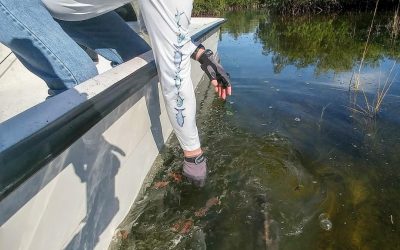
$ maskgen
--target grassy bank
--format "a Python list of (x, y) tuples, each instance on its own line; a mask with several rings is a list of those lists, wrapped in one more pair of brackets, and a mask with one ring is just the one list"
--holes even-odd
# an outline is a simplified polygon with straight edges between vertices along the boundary
[[(193, 13), (198, 16), (207, 15), (221, 15), (224, 11), (243, 9), (265, 9), (269, 11), (287, 15), (299, 15), (309, 13), (327, 13), (345, 10), (355, 10), (362, 11), (369, 10), (374, 8), (377, 0), (195, 0)], [(380, 9), (394, 9), (400, 2), (399, 0), (379, 0), (379, 5)]]

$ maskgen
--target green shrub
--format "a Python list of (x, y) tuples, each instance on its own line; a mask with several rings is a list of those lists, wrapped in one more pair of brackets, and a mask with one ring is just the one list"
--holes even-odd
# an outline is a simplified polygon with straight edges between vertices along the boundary
[[(193, 11), (194, 15), (220, 15), (225, 11), (236, 9), (245, 9), (264, 8), (270, 10), (268, 11), (284, 14), (295, 15), (299, 15), (307, 13), (323, 13), (332, 12), (340, 10), (364, 10), (373, 9), (375, 6), (376, 0), (194, 0), (194, 9)], [(379, 9), (390, 8), (398, 4), (398, 0), (380, 0), (379, 5)]]

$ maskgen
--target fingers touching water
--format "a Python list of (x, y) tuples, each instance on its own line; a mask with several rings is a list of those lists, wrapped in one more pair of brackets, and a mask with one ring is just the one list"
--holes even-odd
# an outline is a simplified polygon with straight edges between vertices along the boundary
[(224, 100), (232, 94), (232, 89), (229, 74), (225, 72), (224, 68), (219, 64), (212, 51), (208, 49), (206, 51), (201, 45), (202, 52), (198, 59), (204, 72), (206, 73), (215, 89), (218, 94), (219, 98)]
[(214, 86), (216, 94), (217, 92), (219, 97), (220, 98), (224, 100), (229, 96), (232, 95), (232, 87), (230, 84), (229, 86), (225, 88), (220, 84), (219, 84), (217, 80), (211, 80), (211, 84)]

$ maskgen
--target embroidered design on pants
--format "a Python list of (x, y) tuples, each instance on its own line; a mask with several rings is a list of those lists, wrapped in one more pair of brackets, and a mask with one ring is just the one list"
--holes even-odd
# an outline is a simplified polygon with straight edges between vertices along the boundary
[(181, 17), (186, 13), (177, 11), (175, 17), (175, 21), (178, 28), (177, 37), (177, 44), (175, 44), (174, 60), (174, 64), (176, 69), (174, 78), (175, 86), (177, 91), (176, 100), (176, 106), (175, 110), (177, 111), (176, 116), (176, 120), (179, 126), (183, 128), (185, 117), (183, 111), (185, 110), (184, 105), (184, 99), (181, 95), (180, 91), (182, 84), (183, 79), (180, 74), (182, 69), (181, 70), (181, 65), (183, 58), (183, 54), (180, 49), (182, 48), (186, 39), (186, 34), (183, 32), (181, 22)]

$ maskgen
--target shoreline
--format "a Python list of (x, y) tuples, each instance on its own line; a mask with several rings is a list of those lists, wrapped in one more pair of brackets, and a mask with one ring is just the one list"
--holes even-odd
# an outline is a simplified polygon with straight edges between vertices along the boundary
[[(321, 14), (336, 14), (350, 12), (369, 12), (374, 11), (377, 2), (368, 2), (340, 3), (335, 1), (329, 2), (324, 5), (321, 5), (313, 2), (309, 2), (306, 4), (298, 4), (288, 3), (287, 5), (282, 2), (280, 3), (265, 3), (261, 4), (255, 3), (247, 6), (243, 5), (219, 5), (215, 6), (202, 3), (198, 3), (201, 1), (195, 1), (193, 11), (193, 16), (197, 17), (214, 16), (219, 16), (223, 15), (227, 12), (244, 11), (266, 11), (264, 12), (278, 15), (291, 16), (316, 15)], [(400, 5), (389, 0), (385, 1), (379, 1), (377, 12), (398, 11)]]

